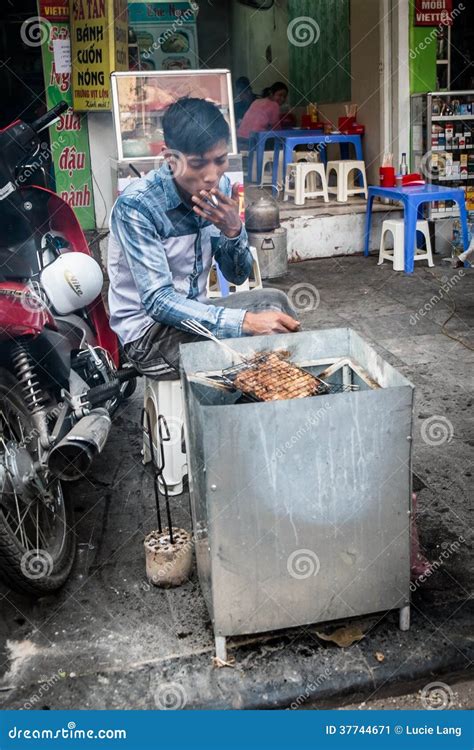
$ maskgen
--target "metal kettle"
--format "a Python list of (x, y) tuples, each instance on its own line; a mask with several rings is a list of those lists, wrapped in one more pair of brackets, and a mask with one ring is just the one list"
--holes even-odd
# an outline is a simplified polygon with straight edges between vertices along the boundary
[(280, 226), (279, 207), (277, 201), (266, 193), (256, 200), (249, 203), (246, 208), (245, 215), (245, 221), (246, 229), (250, 232), (270, 232)]

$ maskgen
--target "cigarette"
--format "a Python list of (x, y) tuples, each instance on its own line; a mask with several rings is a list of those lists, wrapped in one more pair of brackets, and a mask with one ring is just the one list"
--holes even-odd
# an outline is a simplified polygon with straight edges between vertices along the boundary
[(213, 204), (217, 207), (219, 204), (219, 203), (215, 195), (214, 194), (210, 194), (210, 198)]

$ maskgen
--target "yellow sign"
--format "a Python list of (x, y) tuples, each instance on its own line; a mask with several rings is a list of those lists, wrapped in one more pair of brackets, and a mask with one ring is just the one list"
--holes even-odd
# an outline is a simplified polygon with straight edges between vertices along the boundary
[(76, 111), (106, 110), (111, 108), (110, 77), (111, 71), (128, 70), (128, 31), (127, 0), (70, 0), (70, 6), (72, 53), (72, 72), (73, 106)]

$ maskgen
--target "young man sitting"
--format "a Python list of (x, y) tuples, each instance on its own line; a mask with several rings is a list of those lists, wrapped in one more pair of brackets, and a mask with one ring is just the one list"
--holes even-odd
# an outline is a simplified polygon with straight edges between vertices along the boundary
[(249, 276), (253, 265), (245, 229), (239, 217), (236, 185), (233, 189), (224, 174), (228, 167), (229, 128), (218, 108), (207, 100), (184, 98), (171, 105), (163, 118), (164, 139), (168, 150), (163, 165), (143, 178), (132, 183), (117, 200), (112, 211), (108, 258), (110, 323), (122, 343), (128, 358), (141, 374), (157, 378), (177, 378), (179, 374), (179, 344), (197, 340), (182, 324), (185, 319), (196, 319), (219, 338), (294, 332), (300, 328), (286, 294), (278, 290), (268, 289), (240, 293), (212, 301), (206, 298), (206, 288), (212, 257), (216, 259), (225, 278), (232, 283), (241, 285)]

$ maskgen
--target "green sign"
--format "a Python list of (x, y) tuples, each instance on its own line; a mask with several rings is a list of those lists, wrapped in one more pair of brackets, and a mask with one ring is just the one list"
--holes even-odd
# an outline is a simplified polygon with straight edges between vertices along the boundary
[(56, 191), (73, 209), (83, 229), (95, 229), (95, 219), (87, 121), (85, 116), (73, 111), (72, 102), (70, 51), (70, 31), (69, 22), (60, 20), (47, 12), (54, 9), (55, 4), (54, 0), (46, 5), (40, 1), (40, 12), (42, 12), (44, 27), (47, 31), (47, 37), (42, 45), (42, 55), (47, 108), (50, 109), (64, 99), (69, 105), (69, 109), (61, 116), (60, 122), (50, 128), (51, 151), (56, 184)]

